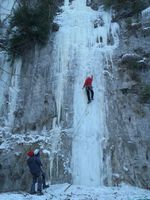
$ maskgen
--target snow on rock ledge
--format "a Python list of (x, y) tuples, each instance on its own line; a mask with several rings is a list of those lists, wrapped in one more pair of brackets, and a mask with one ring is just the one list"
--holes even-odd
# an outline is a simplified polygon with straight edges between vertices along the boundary
[(150, 7), (146, 8), (146, 9), (142, 11), (142, 19), (143, 27), (145, 27), (146, 25), (146, 27), (150, 26)]
[(122, 63), (129, 63), (134, 61), (138, 61), (142, 59), (141, 56), (137, 55), (139, 54), (130, 53), (132, 54), (128, 53), (130, 54), (124, 54), (121, 59)]
[(150, 7), (146, 8), (146, 9), (142, 11), (142, 18), (148, 20), (150, 19)]

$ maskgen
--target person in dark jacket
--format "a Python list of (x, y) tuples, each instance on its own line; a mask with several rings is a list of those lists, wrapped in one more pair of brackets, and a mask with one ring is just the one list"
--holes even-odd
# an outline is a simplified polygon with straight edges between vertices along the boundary
[[(50, 185), (46, 185), (45, 175), (45, 171), (44, 173), (42, 162), (41, 164), (41, 169), (42, 183), (43, 189), (50, 187), (48, 186)], [(37, 150), (34, 150), (34, 156), (38, 157), (40, 161), (40, 153), (39, 149), (35, 149)]]
[[(27, 160), (27, 164), (32, 175), (32, 183), (31, 187), (30, 194), (34, 194), (36, 193), (35, 189), (35, 185), (37, 181), (37, 194), (41, 195), (43, 194), (42, 191), (42, 184), (43, 180), (42, 175), (43, 170), (42, 169), (42, 164), (40, 158), (40, 151), (41, 150), (37, 149), (33, 152), (28, 152), (28, 153), (29, 158)], [(44, 182), (43, 188), (46, 188), (47, 186)]]
[(89, 76), (88, 76), (85, 81), (83, 87), (84, 89), (85, 87), (87, 95), (88, 101), (88, 105), (91, 101), (92, 100), (94, 99), (94, 93), (92, 85), (93, 77), (93, 75)]

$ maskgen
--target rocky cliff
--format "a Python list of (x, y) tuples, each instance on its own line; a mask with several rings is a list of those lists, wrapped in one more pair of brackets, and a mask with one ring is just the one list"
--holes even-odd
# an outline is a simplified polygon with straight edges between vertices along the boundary
[[(114, 15), (114, 20), (118, 22), (120, 26), (120, 38), (119, 47), (114, 52), (112, 59), (106, 65), (106, 69), (110, 72), (106, 74), (106, 102), (107, 124), (109, 135), (104, 151), (104, 161), (107, 167), (109, 161), (112, 168), (112, 180), (115, 185), (122, 181), (125, 182), (142, 187), (149, 188), (150, 160), (150, 134), (149, 136), (150, 128), (149, 124), (150, 114), (149, 112), (150, 108), (150, 83), (149, 79), (150, 73), (150, 50), (149, 46), (150, 36), (149, 28), (150, 24), (150, 17), (149, 8), (146, 9), (139, 14), (131, 13), (130, 7), (125, 10), (121, 9)], [(106, 182), (107, 184), (107, 177)]]
[[(67, 93), (68, 88), (72, 88), (73, 78), (66, 76), (66, 87), (63, 101), (65, 106), (61, 107), (59, 99), (60, 89), (62, 88), (57, 88), (57, 82), (59, 74), (59, 69), (53, 67), (54, 59), (52, 54), (55, 54), (54, 46), (56, 45), (54, 37), (55, 33), (51, 32), (47, 45), (44, 48), (34, 44), (29, 51), (23, 56), (12, 61), (10, 61), (2, 45), (1, 58), (1, 102), (0, 106), (1, 110), (0, 115), (1, 130), (0, 137), (1, 142), (0, 152), (1, 156), (0, 167), (1, 170), (0, 175), (0, 190), (3, 191), (26, 189), (30, 187), (28, 182), (32, 181), (28, 178), (29, 172), (26, 163), (27, 156), (26, 155), (27, 151), (35, 148), (39, 148), (43, 149), (42, 157), (47, 179), (51, 179), (51, 183), (62, 182), (66, 182), (70, 180), (67, 169), (69, 162), (71, 140), (69, 134), (70, 133), (72, 110), (71, 98), (68, 98)], [(3, 12), (10, 11), (14, 8), (15, 5), (13, 1), (2, 1), (2, 8)], [(3, 25), (1, 30), (8, 26), (5, 22), (6, 18), (2, 15), (5, 18), (2, 18)], [(70, 119), (69, 123), (66, 123), (66, 117)], [(9, 4), (10, 8), (7, 10), (8, 6)]]

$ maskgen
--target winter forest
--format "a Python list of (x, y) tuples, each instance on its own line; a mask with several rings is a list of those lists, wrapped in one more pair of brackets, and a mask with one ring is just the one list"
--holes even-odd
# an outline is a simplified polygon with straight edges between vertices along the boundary
[(150, 200), (150, 0), (0, 0), (0, 200), (106, 200)]

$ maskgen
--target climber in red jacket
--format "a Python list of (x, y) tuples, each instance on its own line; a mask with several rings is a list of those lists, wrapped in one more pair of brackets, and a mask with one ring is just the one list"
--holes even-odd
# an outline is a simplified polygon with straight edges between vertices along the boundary
[(85, 87), (87, 95), (88, 101), (88, 105), (91, 101), (92, 100), (93, 100), (94, 95), (93, 86), (92, 88), (93, 75), (89, 76), (88, 76), (85, 81), (83, 87), (84, 89)]

